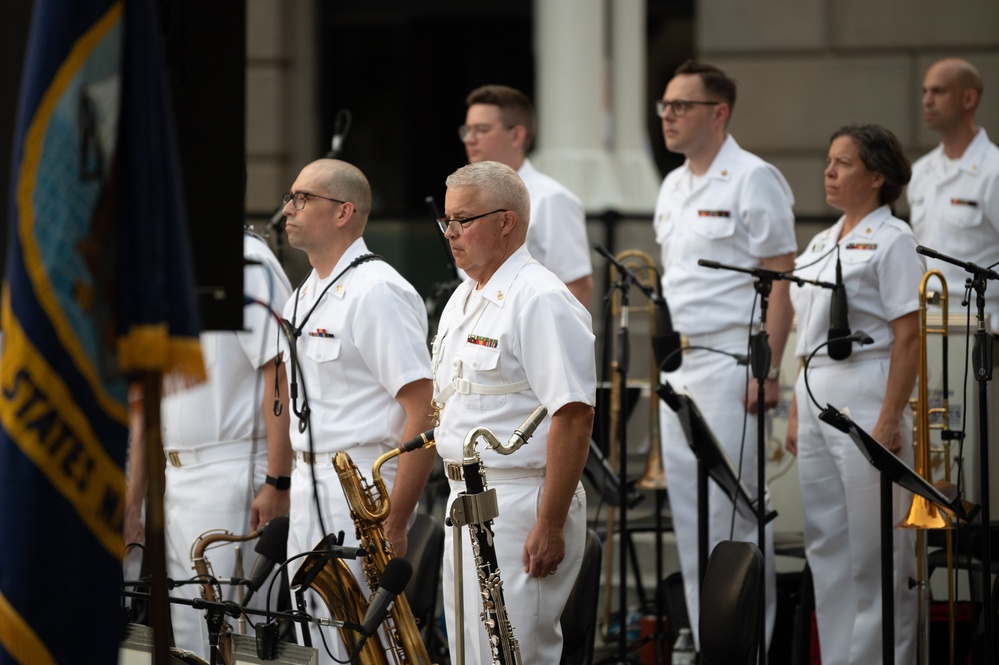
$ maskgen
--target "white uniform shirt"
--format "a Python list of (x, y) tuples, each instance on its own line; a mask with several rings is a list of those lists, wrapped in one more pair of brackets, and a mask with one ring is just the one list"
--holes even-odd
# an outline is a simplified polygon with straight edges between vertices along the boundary
[(694, 179), (687, 162), (668, 174), (660, 189), (654, 216), (656, 239), (662, 248), (663, 286), (676, 329), (686, 335), (712, 334), (739, 326), (749, 327), (755, 293), (753, 277), (745, 273), (707, 268), (696, 264), (700, 258), (744, 268), (760, 268), (762, 259), (796, 252), (791, 188), (777, 169), (754, 155), (741, 149), (729, 135), (704, 177)]
[[(948, 160), (941, 145), (915, 162), (907, 194), (911, 210), (912, 229), (919, 243), (956, 259), (986, 267), (999, 261), (999, 148), (989, 140), (984, 128), (980, 128), (972, 142), (959, 160)], [(952, 311), (963, 295), (965, 282), (971, 275), (959, 267), (941, 260), (929, 259), (926, 266), (942, 272), (947, 282)], [(990, 315), (990, 328), (999, 332), (999, 284), (992, 282), (986, 288), (986, 310)]]
[(243, 310), (244, 330), (236, 332), (204, 332), (199, 336), (207, 373), (207, 381), (190, 389), (164, 396), (162, 403), (162, 423), (164, 447), (169, 450), (193, 449), (208, 444), (258, 440), (266, 440), (266, 425), (261, 407), (264, 390), (273, 390), (273, 386), (264, 386), (258, 371), (263, 364), (278, 354), (279, 329), (271, 310), (280, 312), (292, 290), (287, 277), (274, 255), (260, 238), (248, 233), (244, 235), (244, 258), (261, 263), (244, 266), (244, 290), (247, 295), (270, 305), (270, 311), (259, 304), (246, 304)]
[(561, 183), (535, 169), (529, 159), (525, 159), (518, 172), (528, 189), (531, 201), (531, 207), (526, 244), (531, 255), (565, 283), (570, 283), (593, 273), (585, 221), (585, 213), (581, 200)]
[[(909, 225), (891, 215), (889, 207), (885, 205), (872, 212), (838, 243), (844, 285), (847, 297), (849, 323), (851, 331), (864, 330), (875, 342), (864, 346), (853, 344), (851, 358), (876, 353), (887, 355), (894, 342), (890, 322), (919, 308), (919, 283), (925, 270), (923, 257), (915, 252), (916, 242)], [(800, 286), (792, 284), (791, 295), (798, 322), (796, 357), (806, 357), (828, 338), (831, 290), (813, 285)], [(804, 279), (835, 283), (836, 244), (843, 222), (842, 217), (835, 225), (816, 235), (796, 261), (796, 275)], [(816, 358), (829, 355), (827, 346), (816, 352)]]
[(590, 315), (556, 276), (532, 259), (525, 246), (520, 247), (477, 292), (473, 280), (462, 283), (446, 304), (434, 344), (435, 400), (461, 368), (461, 378), (476, 384), (503, 386), (527, 380), (530, 386), (518, 392), (505, 394), (453, 394), (447, 399), (436, 434), (437, 450), (443, 459), (460, 463), (465, 436), (476, 427), (486, 427), (505, 445), (516, 428), (540, 405), (545, 405), (550, 413), (526, 445), (511, 455), (501, 456), (479, 442), (476, 448), (488, 468), (540, 468), (546, 466), (546, 443), (552, 415), (568, 403), (581, 402), (592, 406), (595, 402), (594, 338)]
[[(388, 264), (379, 260), (368, 261), (348, 270), (321, 296), (330, 280), (337, 277), (355, 259), (369, 252), (362, 238), (348, 248), (326, 280), (319, 280), (314, 270), (285, 306), (284, 316), (295, 328), (302, 328), (297, 344), (299, 371), (298, 408), (302, 405), (303, 393), (308, 395), (311, 429), (316, 452), (327, 452), (348, 449), (354, 445), (377, 443), (393, 446), (399, 445), (407, 414), (394, 397), (401, 388), (414, 381), (431, 377), (427, 345), (428, 325), (424, 303), (414, 288)], [(309, 451), (309, 431), (300, 432), (296, 415), (292, 413), (291, 439), (293, 450)], [(317, 297), (322, 299), (311, 315), (305, 320)]]

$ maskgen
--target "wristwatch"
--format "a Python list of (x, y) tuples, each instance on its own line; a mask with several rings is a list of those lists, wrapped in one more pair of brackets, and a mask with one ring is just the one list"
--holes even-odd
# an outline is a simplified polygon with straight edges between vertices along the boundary
[(265, 480), (266, 484), (272, 485), (278, 490), (286, 490), (290, 489), (291, 482), (291, 478), (287, 476), (273, 476), (267, 475)]
[(766, 380), (772, 380), (770, 381), (778, 380), (780, 376), (780, 367), (771, 367), (766, 377)]

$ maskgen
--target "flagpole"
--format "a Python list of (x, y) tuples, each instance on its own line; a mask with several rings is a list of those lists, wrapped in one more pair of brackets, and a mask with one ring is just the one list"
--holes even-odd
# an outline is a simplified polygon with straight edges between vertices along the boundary
[(162, 373), (155, 371), (145, 371), (142, 376), (143, 392), (144, 438), (146, 449), (147, 483), (145, 535), (151, 585), (150, 617), (154, 638), (153, 665), (168, 665), (172, 628), (171, 630), (169, 595), (167, 584), (164, 525), (165, 463), (161, 435), (161, 395)]

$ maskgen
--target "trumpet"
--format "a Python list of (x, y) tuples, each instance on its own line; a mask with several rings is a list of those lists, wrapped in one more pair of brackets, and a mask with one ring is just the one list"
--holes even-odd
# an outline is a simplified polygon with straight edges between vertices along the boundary
[[(915, 467), (918, 474), (928, 482), (933, 483), (933, 467), (931, 454), (943, 455), (944, 483), (950, 483), (950, 442), (944, 436), (941, 447), (931, 448), (930, 435), (931, 429), (946, 430), (949, 418), (947, 347), (948, 331), (948, 306), (946, 281), (941, 271), (929, 270), (922, 276), (919, 289), (919, 347), (917, 397), (912, 403), (914, 414), (914, 439)], [(929, 610), (931, 597), (928, 576), (928, 547), (926, 531), (930, 529), (946, 529), (946, 553), (947, 558), (950, 662), (953, 663), (955, 634), (953, 562), (952, 533), (951, 519), (926, 498), (916, 495), (913, 499), (908, 515), (897, 527), (917, 529), (916, 539), (917, 577), (911, 584), (917, 589), (917, 662), (923, 665), (929, 664)], [(942, 359), (942, 394), (939, 406), (931, 407), (929, 397), (929, 375), (927, 353), (927, 338), (930, 334), (941, 335)], [(927, 312), (929, 304), (938, 304), (943, 312), (940, 326), (929, 326)], [(935, 293), (929, 291), (928, 284), (934, 276), (940, 281), (940, 291)]]

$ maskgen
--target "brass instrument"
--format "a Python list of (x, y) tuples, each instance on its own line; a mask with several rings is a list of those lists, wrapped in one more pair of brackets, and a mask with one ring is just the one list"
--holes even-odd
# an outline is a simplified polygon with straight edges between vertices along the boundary
[[(336, 454), (334, 462), (345, 496), (350, 506), (358, 540), (367, 553), (368, 562), (364, 568), (366, 579), (373, 593), (377, 590), (386, 564), (395, 556), (391, 544), (385, 537), (382, 525), (392, 507), (380, 470), (384, 463), (403, 453), (434, 445), (434, 430), (428, 430), (403, 445), (380, 456), (373, 465), (371, 485), (367, 483), (347, 454), (341, 451)], [(292, 588), (299, 586), (312, 577), (311, 586), (323, 600), (331, 615), (342, 621), (360, 622), (367, 612), (369, 604), (352, 572), (342, 559), (321, 556), (329, 545), (337, 544), (334, 535), (328, 535), (313, 551), (296, 573), (291, 583)], [(383, 625), (385, 634), (392, 644), (387, 652), (377, 632), (363, 642), (357, 661), (363, 665), (388, 665), (388, 653), (396, 664), (429, 665), (430, 660), (404, 593), (399, 593)], [(358, 637), (351, 629), (339, 628), (340, 636), (349, 652), (354, 653)]]
[[(206, 549), (211, 545), (217, 542), (244, 542), (259, 537), (262, 531), (256, 530), (246, 535), (235, 535), (227, 530), (218, 529), (204, 532), (197, 537), (192, 545), (190, 556), (193, 568), (201, 581), (201, 594), (204, 600), (211, 602), (219, 602), (222, 596), (221, 587), (214, 575), (211, 564), (205, 554)], [(232, 662), (232, 652), (231, 629), (223, 620), (219, 630), (217, 649), (226, 665)], [(245, 629), (245, 624), (240, 623), (241, 632)]]
[[(919, 347), (917, 396), (912, 405), (914, 413), (915, 471), (929, 483), (933, 483), (931, 454), (943, 455), (944, 483), (950, 483), (950, 442), (944, 439), (940, 448), (931, 448), (930, 433), (931, 429), (944, 429), (948, 427), (949, 413), (947, 364), (948, 308), (946, 279), (940, 271), (930, 269), (922, 277), (919, 289), (920, 302), (919, 319)], [(917, 662), (923, 665), (929, 664), (929, 610), (931, 597), (928, 576), (927, 529), (946, 529), (950, 655), (953, 664), (955, 626), (952, 534), (951, 518), (926, 498), (915, 495), (908, 514), (898, 527), (916, 529), (917, 579), (913, 582), (918, 590), (917, 614), (918, 620), (917, 649)], [(929, 376), (927, 356), (927, 337), (930, 333), (942, 335), (943, 385), (940, 407), (929, 407)], [(927, 311), (928, 305), (938, 303), (942, 311), (941, 325), (932, 328), (928, 323)], [(939, 292), (934, 294), (928, 290), (929, 279), (937, 277), (941, 285)], [(937, 422), (931, 422), (931, 416), (938, 416)]]
[[(655, 396), (658, 388), (659, 369), (651, 348), (651, 342), (654, 331), (655, 305), (650, 299), (644, 306), (629, 305), (628, 311), (647, 314), (650, 340), (649, 357), (649, 445), (644, 472), (636, 484), (636, 488), (662, 490), (666, 488), (666, 480), (662, 464), (658, 402)], [(606, 457), (613, 469), (617, 470), (619, 456), (618, 447), (619, 419), (628, 415), (620, 413), (621, 393), (626, 388), (621, 386), (616, 359), (611, 363), (611, 382), (609, 404), (608, 452)], [(637, 250), (625, 250), (615, 256), (616, 260), (634, 272), (642, 283), (651, 288), (658, 289), (658, 276), (653, 258), (647, 253)], [(610, 626), (611, 603), (613, 596), (611, 589), (614, 566), (614, 538), (607, 537), (605, 545), (604, 562), (605, 567), (604, 626)], [(611, 317), (618, 316), (621, 312), (620, 295), (616, 290), (611, 297)], [(617, 506), (607, 506), (607, 533), (613, 533)], [(609, 277), (612, 282), (618, 278), (618, 269), (611, 263)]]

